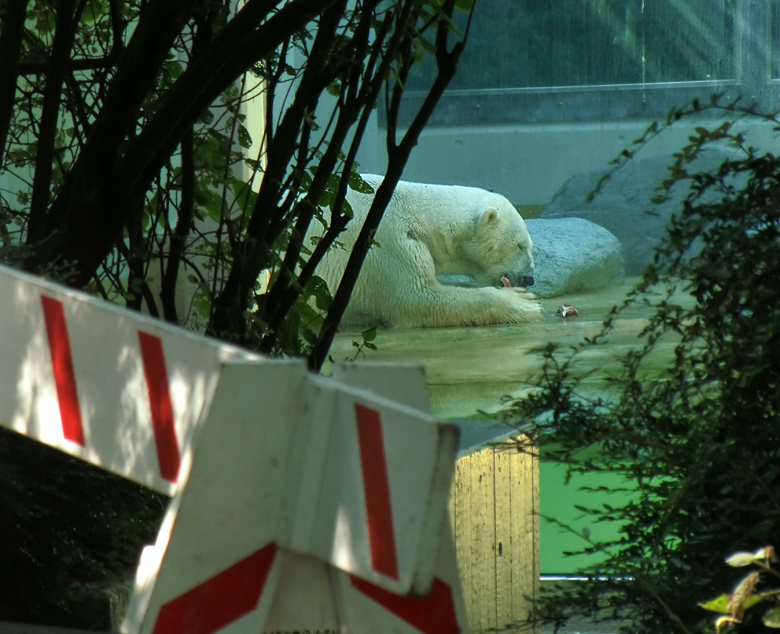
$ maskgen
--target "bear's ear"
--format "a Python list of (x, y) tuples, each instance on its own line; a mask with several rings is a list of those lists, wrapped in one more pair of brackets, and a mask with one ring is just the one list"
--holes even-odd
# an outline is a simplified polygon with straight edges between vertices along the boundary
[(499, 219), (499, 213), (497, 209), (493, 208), (489, 208), (482, 212), (480, 220), (481, 224), (489, 226), (497, 223)]

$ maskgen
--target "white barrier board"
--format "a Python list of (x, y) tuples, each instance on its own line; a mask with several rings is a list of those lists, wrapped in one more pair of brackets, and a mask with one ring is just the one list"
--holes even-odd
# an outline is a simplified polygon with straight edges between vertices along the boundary
[(308, 373), (301, 361), (270, 360), (235, 347), (196, 335), (0, 266), (0, 290), (8, 300), (0, 311), (6, 329), (0, 373), (0, 424), (173, 497), (155, 545), (144, 550), (125, 624), (126, 632), (209, 634), (215, 632), (256, 634), (264, 629), (336, 629), (353, 632), (464, 632), (465, 620), (446, 510), (458, 439), (458, 427), (438, 422), (426, 413), (424, 376), (418, 368), (339, 368), (332, 380)]

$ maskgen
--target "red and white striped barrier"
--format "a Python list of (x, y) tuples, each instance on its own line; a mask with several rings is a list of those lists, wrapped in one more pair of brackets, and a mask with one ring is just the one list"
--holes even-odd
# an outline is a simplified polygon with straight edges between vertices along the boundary
[(459, 430), (426, 415), (425, 379), (419, 368), (344, 366), (329, 379), (308, 373), (301, 361), (271, 360), (106, 304), (76, 292), (0, 267), (0, 292), (8, 299), (0, 312), (5, 329), (0, 375), (0, 423), (101, 467), (173, 496), (155, 545), (144, 550), (124, 628), (128, 632), (209, 634), (213, 632), (248, 633), (323, 628), (354, 632), (454, 634), (465, 631), (465, 617), (446, 510)]

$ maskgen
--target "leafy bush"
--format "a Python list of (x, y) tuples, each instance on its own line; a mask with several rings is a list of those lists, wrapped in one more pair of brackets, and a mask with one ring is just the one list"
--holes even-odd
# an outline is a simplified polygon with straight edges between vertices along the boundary
[(757, 589), (764, 575), (772, 575), (774, 584), (780, 575), (771, 565), (778, 562), (773, 546), (765, 546), (753, 552), (738, 551), (726, 558), (726, 563), (733, 567), (752, 566), (753, 569), (738, 582), (731, 593), (724, 594), (699, 605), (704, 608), (722, 614), (715, 621), (715, 629), (718, 634), (725, 628), (743, 622), (746, 611), (757, 605), (763, 608), (753, 612), (761, 612), (762, 623), (769, 628), (776, 629), (780, 628), (780, 608), (777, 604), (780, 593), (779, 588)]
[(0, 519), (0, 559), (5, 570), (14, 572), (4, 575), (0, 584), (0, 619), (108, 631), (121, 610), (111, 610), (115, 600), (122, 602), (127, 596), (140, 549), (143, 545), (154, 542), (157, 529), (168, 502), (166, 497), (13, 432), (0, 428), (0, 503), (4, 510)]
[[(456, 8), (470, 14), (470, 0), (92, 0), (0, 0), (0, 261), (180, 324), (195, 322), (212, 335), (272, 354), (308, 357), (313, 371), (322, 365), (377, 225), (424, 125), (456, 69), (466, 36), (451, 23)], [(132, 571), (141, 545), (152, 540), (162, 508), (158, 496), (5, 431), (0, 436), (1, 566), (6, 572), (0, 607), (0, 618), (107, 630), (105, 590), (122, 583)], [(355, 158), (368, 122), (380, 103), (385, 113), (388, 168), (338, 289), (328, 289), (313, 272), (352, 216), (344, 197), (348, 186), (365, 189)], [(427, 52), (434, 56), (436, 71), (425, 88), (427, 97), (403, 131), (397, 125), (408, 74)], [(310, 250), (303, 239), (312, 221), (328, 227), (324, 237)], [(247, 102), (263, 105), (251, 133)], [(182, 281), (194, 295), (179, 304)]]
[[(676, 155), (665, 188), (685, 178), (693, 187), (681, 210), (673, 218), (652, 265), (622, 305), (612, 309), (599, 335), (565, 351), (552, 343), (541, 350), (545, 363), (537, 391), (510, 406), (512, 421), (533, 421), (532, 430), (546, 458), (564, 463), (571, 472), (617, 473), (637, 488), (626, 504), (588, 509), (595, 521), (619, 521), (618, 537), (610, 544), (587, 542), (584, 552), (608, 552), (607, 559), (585, 571), (597, 582), (556, 589), (538, 605), (538, 617), (560, 624), (574, 614), (624, 619), (620, 630), (631, 634), (710, 631), (711, 619), (696, 603), (732, 584), (722, 563), (723, 553), (773, 543), (780, 523), (780, 223), (780, 159), (746, 146), (744, 138), (728, 122), (713, 130), (698, 127), (689, 145)], [(620, 358), (620, 370), (602, 381), (594, 391), (594, 381), (577, 372), (577, 359), (608, 341), (617, 321), (633, 307), (647, 304), (653, 312), (635, 347)], [(710, 174), (687, 171), (700, 150), (713, 141), (730, 144), (740, 154)], [(752, 632), (763, 626), (749, 612), (737, 631)], [(669, 123), (702, 110), (697, 102), (690, 109), (670, 114)], [(657, 363), (662, 345), (674, 351), (659, 370)], [(638, 144), (660, 132), (659, 126), (652, 126)], [(726, 111), (742, 113), (740, 106), (731, 104)], [(634, 151), (626, 151), (621, 161), (630, 159)], [(712, 107), (723, 109), (715, 96)]]
[[(214, 336), (273, 354), (308, 356), (314, 370), (321, 366), (380, 218), (425, 123), (456, 70), (468, 27), (458, 31), (451, 20), (456, 7), (471, 16), (472, 0), (329, 0), (317, 3), (310, 0), (200, 0), (191, 3), (160, 0), (33, 2), (12, 0), (0, 6), (0, 261), (45, 276), (177, 323), (194, 323)], [(316, 283), (315, 268), (352, 216), (344, 197), (348, 186), (365, 191), (355, 156), (378, 103), (385, 114), (387, 169), (338, 289)], [(426, 97), (403, 131), (398, 128), (398, 113), (405, 105), (404, 86), (411, 69), (429, 53), (435, 70), (424, 86)], [(303, 239), (313, 221), (327, 227), (319, 243), (310, 249)], [(246, 110), (250, 102), (263, 113), (250, 118)]]

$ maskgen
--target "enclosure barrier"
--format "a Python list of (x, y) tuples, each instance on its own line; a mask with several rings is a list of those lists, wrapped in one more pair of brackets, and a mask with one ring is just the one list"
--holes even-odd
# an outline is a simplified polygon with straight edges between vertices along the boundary
[(0, 266), (0, 291), (8, 302), (0, 308), (5, 331), (0, 376), (0, 424), (172, 497), (155, 544), (143, 549), (123, 632), (162, 634), (258, 633), (263, 631), (338, 630), (351, 632), (453, 634), (467, 629), (447, 506), (457, 447), (458, 427), (437, 421), (419, 408), (426, 400), (424, 374), (418, 367), (353, 365), (337, 367), (331, 379), (308, 373), (301, 361), (268, 359), (185, 331), (24, 274)]

